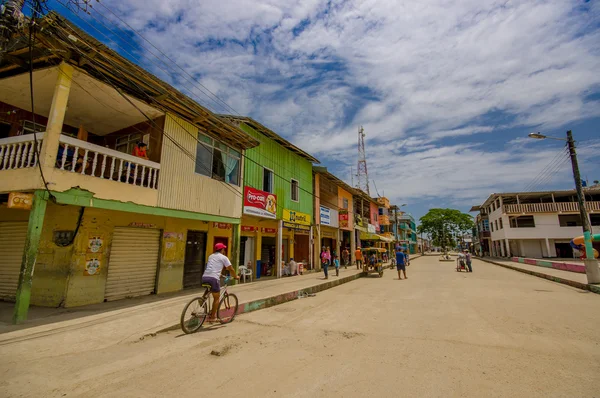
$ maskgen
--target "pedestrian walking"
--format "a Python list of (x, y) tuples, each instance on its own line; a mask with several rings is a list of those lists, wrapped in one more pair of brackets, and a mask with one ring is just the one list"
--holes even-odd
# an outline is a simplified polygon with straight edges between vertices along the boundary
[(363, 255), (360, 247), (358, 247), (355, 252), (356, 263), (357, 269), (360, 269), (363, 265)]
[(338, 256), (334, 256), (333, 264), (335, 268), (336, 274), (336, 276), (339, 276), (340, 262)]
[(324, 273), (325, 279), (328, 279), (328, 271), (329, 261), (328, 257), (329, 255), (326, 247), (322, 247), (322, 251), (320, 255), (321, 259), (321, 262)]
[(349, 251), (347, 247), (346, 246), (342, 252), (342, 258), (343, 264), (347, 270), (347, 266), (349, 262)]
[(407, 279), (406, 272), (406, 267), (405, 265), (406, 261), (406, 257), (402, 249), (398, 249), (396, 253), (396, 266), (398, 273), (399, 280), (403, 279), (401, 275), (403, 272), (404, 276), (404, 279)]
[(469, 272), (472, 272), (472, 261), (470, 252), (467, 250), (465, 250), (466, 264)]
[(405, 254), (406, 260), (406, 266), (410, 266), (410, 258), (408, 250), (407, 250)]

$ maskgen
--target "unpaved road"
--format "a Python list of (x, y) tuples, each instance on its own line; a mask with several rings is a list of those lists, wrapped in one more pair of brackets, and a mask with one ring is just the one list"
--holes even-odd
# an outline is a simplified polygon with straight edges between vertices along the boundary
[(26, 343), (0, 347), (0, 397), (170, 397), (199, 397), (213, 395), (225, 397), (315, 396), (350, 397), (600, 397), (600, 296), (480, 262), (474, 261), (474, 274), (456, 273), (451, 263), (439, 263), (434, 256), (414, 260), (408, 271), (409, 280), (399, 281), (395, 272), (387, 270), (382, 278), (363, 278), (308, 298), (238, 317), (232, 324), (187, 336), (175, 331), (133, 342), (120, 342), (98, 351), (65, 349), (69, 341), (48, 341), (46, 349), (29, 350)]

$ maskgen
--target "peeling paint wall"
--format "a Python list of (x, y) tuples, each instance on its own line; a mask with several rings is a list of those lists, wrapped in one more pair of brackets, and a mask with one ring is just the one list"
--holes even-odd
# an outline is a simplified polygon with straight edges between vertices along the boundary
[[(183, 275), (187, 234), (187, 230), (207, 231), (207, 256), (213, 253), (211, 249), (215, 237), (227, 237), (231, 243), (231, 229), (219, 228), (210, 222), (106, 210), (87, 207), (84, 212), (80, 228), (73, 244), (66, 247), (59, 247), (54, 240), (55, 231), (72, 231), (76, 228), (80, 207), (58, 205), (48, 202), (33, 279), (31, 301), (31, 305), (55, 307), (59, 306), (72, 307), (103, 302), (114, 227), (128, 227), (132, 225), (142, 225), (161, 230), (160, 253), (156, 286), (156, 294), (182, 290), (183, 284)], [(95, 275), (86, 274), (86, 259), (90, 254), (88, 248), (91, 237), (101, 237), (104, 241), (98, 252), (100, 256), (100, 269)], [(0, 221), (28, 221), (29, 212), (0, 207)]]

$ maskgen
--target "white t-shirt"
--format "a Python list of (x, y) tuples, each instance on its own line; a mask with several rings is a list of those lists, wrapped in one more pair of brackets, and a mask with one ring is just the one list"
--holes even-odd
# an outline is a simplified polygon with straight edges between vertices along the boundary
[(230, 260), (224, 255), (218, 252), (210, 255), (208, 259), (207, 265), (203, 275), (203, 277), (210, 277), (219, 280), (222, 272), (223, 268), (231, 266)]

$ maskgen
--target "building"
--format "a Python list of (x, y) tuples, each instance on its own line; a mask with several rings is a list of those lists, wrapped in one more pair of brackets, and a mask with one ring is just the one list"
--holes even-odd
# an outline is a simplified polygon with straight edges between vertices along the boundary
[(416, 225), (413, 216), (407, 213), (403, 213), (398, 216), (399, 223), (400, 229), (400, 237), (399, 241), (402, 247), (408, 250), (411, 255), (417, 253), (417, 240)]
[(315, 262), (320, 269), (320, 252), (323, 247), (330, 247), (331, 251), (340, 257), (340, 264), (343, 263), (341, 254), (345, 248), (350, 252), (349, 262), (354, 261), (354, 251), (356, 247), (356, 235), (354, 231), (354, 194), (358, 191), (353, 188), (331, 173), (325, 167), (313, 166), (315, 193), (314, 206), (316, 230), (314, 241)]
[(247, 150), (245, 154), (244, 175), (244, 203), (241, 227), (241, 254), (238, 260), (239, 264), (249, 265), (258, 281), (266, 276), (281, 276), (281, 267), (274, 267), (275, 264), (288, 263), (292, 257), (307, 269), (312, 268), (311, 257), (311, 236), (313, 232), (313, 172), (312, 163), (318, 163), (317, 159), (303, 151), (260, 123), (248, 117), (224, 115), (223, 118), (237, 126), (259, 142), (259, 146)]
[(384, 197), (378, 197), (377, 200), (379, 207), (378, 206), (379, 229), (378, 233), (382, 236), (380, 238), (383, 244), (381, 246), (387, 249), (389, 253), (394, 253), (394, 248), (395, 234), (391, 218), (393, 218), (395, 213), (390, 202), (388, 198)]
[[(575, 237), (583, 235), (576, 190), (563, 191), (496, 193), (489, 196), (484, 203), (472, 209), (479, 210), (479, 217), (484, 226), (483, 233), (485, 233), (485, 220), (489, 223), (490, 239), (490, 252), (492, 256), (505, 257), (515, 256), (539, 258), (550, 257), (571, 258), (579, 255), (570, 247), (570, 240)], [(600, 188), (588, 188), (584, 190), (587, 209), (594, 234), (600, 232)], [(599, 244), (594, 241), (594, 248), (600, 249)]]
[(487, 212), (487, 208), (482, 208), (479, 206), (473, 206), (470, 211), (473, 212), (478, 211), (479, 213), (475, 216), (474, 223), (474, 232), (473, 241), (474, 253), (480, 256), (490, 256), (491, 239), (491, 235), (488, 215)]
[[(208, 256), (216, 242), (225, 242), (234, 258), (238, 249), (243, 190), (242, 183), (243, 152), (260, 144), (258, 140), (204, 108), (169, 85), (109, 49), (56, 14), (51, 13), (38, 21), (33, 75), (35, 114), (30, 113), (29, 75), (23, 66), (29, 61), (28, 44), (16, 38), (11, 44), (11, 53), (0, 58), (0, 200), (0, 298), (16, 301), (15, 322), (24, 319), (29, 305), (71, 307), (198, 286)], [(147, 144), (147, 159), (132, 154), (139, 141)]]

